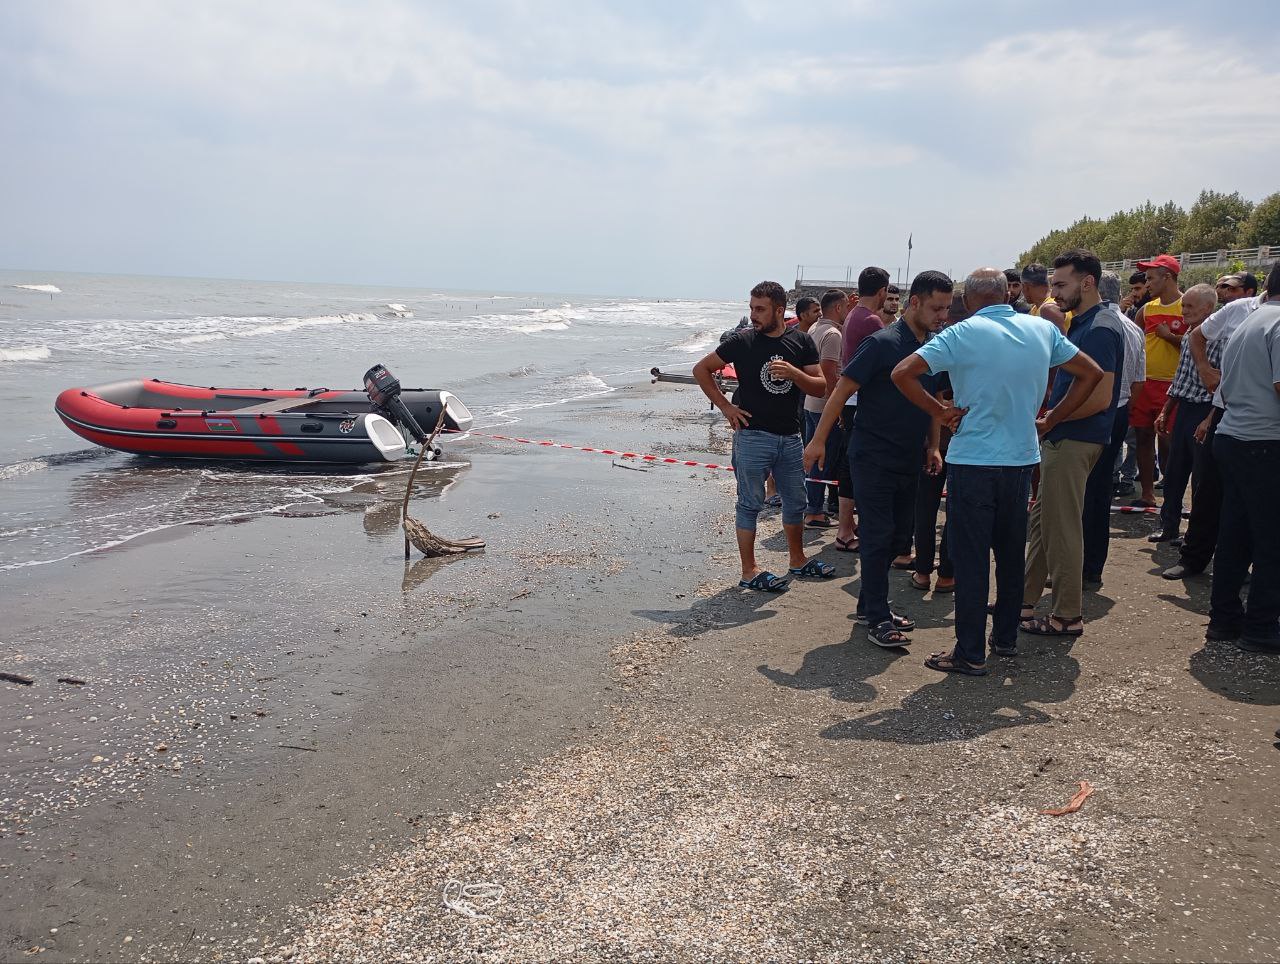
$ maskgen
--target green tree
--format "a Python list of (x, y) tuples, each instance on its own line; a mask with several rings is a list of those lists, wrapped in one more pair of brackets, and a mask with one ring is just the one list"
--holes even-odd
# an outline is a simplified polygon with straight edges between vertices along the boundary
[(1265, 198), (1254, 207), (1247, 221), (1242, 225), (1237, 242), (1243, 247), (1252, 247), (1264, 245), (1280, 245), (1280, 192), (1276, 192)]
[(1176, 251), (1212, 251), (1233, 248), (1255, 205), (1236, 192), (1229, 194), (1211, 190), (1202, 190), (1198, 199), (1187, 213), (1184, 224), (1174, 239)]

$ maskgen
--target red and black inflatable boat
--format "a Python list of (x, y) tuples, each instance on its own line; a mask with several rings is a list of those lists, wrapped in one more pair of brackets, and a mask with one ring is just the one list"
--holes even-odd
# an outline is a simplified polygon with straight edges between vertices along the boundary
[(445, 428), (465, 432), (473, 425), (471, 413), (456, 396), (445, 390), (403, 389), (384, 367), (376, 366), (365, 375), (366, 390), (205, 388), (154, 379), (135, 379), (91, 387), (66, 389), (56, 400), (55, 411), (71, 431), (96, 444), (135, 454), (175, 458), (313, 462), (358, 464), (401, 459), (406, 454), (408, 435), (423, 441), (423, 426), (433, 430), (443, 411)]

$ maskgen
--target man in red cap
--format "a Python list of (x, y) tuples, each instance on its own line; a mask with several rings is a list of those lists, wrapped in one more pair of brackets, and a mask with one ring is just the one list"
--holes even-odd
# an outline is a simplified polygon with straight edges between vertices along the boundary
[[(1151, 260), (1138, 262), (1138, 268), (1145, 273), (1149, 298), (1134, 319), (1145, 331), (1147, 366), (1143, 390), (1130, 401), (1130, 422), (1135, 431), (1141, 496), (1130, 504), (1153, 509), (1156, 504), (1154, 488), (1157, 439), (1155, 423), (1163, 408), (1179, 362), (1181, 343), (1186, 327), (1183, 317), (1182, 294), (1178, 286), (1179, 262), (1173, 255), (1161, 254)], [(1161, 439), (1161, 463), (1167, 461), (1167, 444)]]

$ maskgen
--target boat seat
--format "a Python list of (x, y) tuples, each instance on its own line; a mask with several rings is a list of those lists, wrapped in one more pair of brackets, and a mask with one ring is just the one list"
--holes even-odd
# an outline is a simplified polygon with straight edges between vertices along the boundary
[(245, 408), (229, 409), (225, 411), (238, 416), (246, 415), (273, 414), (305, 406), (309, 400), (304, 397), (292, 397), (294, 398), (275, 399)]

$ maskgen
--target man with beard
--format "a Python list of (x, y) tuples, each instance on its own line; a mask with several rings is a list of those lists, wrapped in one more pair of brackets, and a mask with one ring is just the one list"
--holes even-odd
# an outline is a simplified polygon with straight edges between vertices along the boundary
[(886, 296), (885, 303), (879, 312), (881, 319), (886, 326), (897, 320), (901, 306), (900, 301), (900, 288), (894, 284), (889, 284), (886, 290)]
[(1021, 272), (1022, 294), (1029, 304), (1029, 314), (1038, 317), (1044, 317), (1065, 332), (1067, 325), (1065, 313), (1057, 307), (1050, 293), (1049, 272), (1044, 265), (1033, 262), (1023, 267)]
[(1147, 371), (1143, 389), (1131, 402), (1131, 421), (1136, 437), (1140, 496), (1130, 504), (1135, 507), (1155, 508), (1156, 454), (1159, 446), (1162, 466), (1169, 455), (1163, 439), (1157, 439), (1155, 421), (1163, 407), (1179, 361), (1179, 353), (1184, 332), (1182, 294), (1178, 286), (1180, 263), (1172, 255), (1162, 254), (1151, 260), (1137, 263), (1145, 273), (1150, 298), (1139, 311), (1135, 319), (1143, 328), (1146, 338)]
[(1030, 314), (1031, 307), (1022, 295), (1022, 287), (1021, 276), (1016, 269), (1011, 268), (1003, 271), (1009, 288), (1008, 303), (1018, 313)]
[[(931, 424), (929, 416), (908, 402), (890, 377), (894, 368), (946, 322), (954, 283), (939, 271), (924, 271), (911, 284), (908, 307), (900, 320), (863, 340), (833, 390), (803, 457), (806, 470), (826, 459), (826, 441), (847, 399), (857, 391), (860, 399), (847, 446), (859, 515), (861, 547), (861, 589), (855, 618), (868, 626), (868, 640), (883, 648), (904, 647), (910, 642), (906, 634), (916, 627), (914, 621), (889, 609), (889, 571), (897, 541), (910, 536), (918, 476), (925, 457), (925, 445)], [(924, 389), (931, 394), (937, 391), (933, 378)], [(940, 458), (932, 468), (940, 470)]]
[[(734, 433), (732, 462), (737, 483), (736, 536), (743, 573), (739, 587), (775, 593), (785, 589), (791, 579), (777, 576), (756, 565), (755, 546), (757, 518), (765, 504), (765, 480), (772, 474), (782, 501), (782, 522), (788, 545), (790, 576), (829, 578), (835, 575), (834, 568), (816, 559), (806, 560), (803, 545), (803, 521), (806, 499), (799, 418), (801, 394), (821, 397), (827, 391), (815, 346), (810, 336), (785, 325), (786, 291), (776, 282), (761, 282), (750, 291), (751, 328), (736, 332), (695, 365), (693, 375), (708, 398), (724, 415)], [(737, 403), (729, 401), (715, 383), (714, 374), (732, 362), (738, 374)]]
[[(1073, 318), (1066, 337), (1084, 355), (1092, 359), (1103, 374), (1081, 405), (1065, 419), (1052, 419), (1053, 412), (1072, 388), (1075, 378), (1067, 371), (1058, 371), (1049, 395), (1049, 414), (1037, 421), (1041, 436), (1041, 480), (1037, 502), (1031, 510), (1020, 630), (1040, 636), (1078, 636), (1083, 634), (1082, 605), (1083, 544), (1082, 515), (1087, 478), (1112, 436), (1121, 384), (1124, 353), (1123, 325), (1128, 323), (1110, 303), (1102, 303), (1098, 289), (1102, 271), (1100, 260), (1087, 249), (1071, 249), (1054, 260), (1052, 289), (1057, 307)], [(1034, 610), (1044, 592), (1046, 576), (1052, 576), (1052, 607), (1048, 615), (1036, 616)]]

